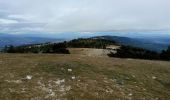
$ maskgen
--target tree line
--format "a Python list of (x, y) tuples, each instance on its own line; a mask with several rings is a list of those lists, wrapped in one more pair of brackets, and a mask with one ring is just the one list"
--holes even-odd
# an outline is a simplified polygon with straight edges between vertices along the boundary
[(103, 39), (87, 38), (89, 39), (78, 38), (80, 39), (75, 39), (70, 41), (66, 43), (67, 45), (67, 47), (76, 48), (92, 48), (105, 49), (107, 45), (112, 45), (117, 43), (114, 41)]
[(118, 48), (116, 53), (111, 52), (111, 53), (107, 55), (111, 57), (127, 58), (132, 58), (143, 59), (158, 60), (170, 60), (170, 45), (167, 50), (164, 50), (160, 53), (153, 51), (148, 50), (141, 48), (130, 46), (128, 46), (122, 45), (119, 49)]
[(68, 54), (70, 53), (68, 49), (66, 48), (66, 44), (64, 43), (51, 43), (53, 44), (49, 43), (44, 44), (29, 45), (17, 46), (11, 46), (13, 45), (5, 46), (4, 49), (3, 48), (2, 52), (7, 53), (55, 53)]
[[(114, 41), (113, 41), (102, 39), (86, 38), (88, 39), (78, 38), (80, 39), (75, 39), (70, 41), (66, 41), (59, 43), (50, 43), (36, 44), (28, 45), (16, 46), (8, 45), (10, 46), (5, 46), (2, 52), (7, 53), (55, 53), (70, 54), (69, 50), (66, 48), (93, 48), (104, 49), (109, 45), (113, 45), (118, 44)], [(111, 52), (111, 53), (107, 55), (111, 57), (129, 58), (145, 59), (158, 60), (170, 60), (170, 45), (167, 50), (164, 50), (160, 53), (153, 51), (147, 50), (142, 48), (130, 46), (123, 45), (118, 49), (117, 49), (116, 53)]]
[(70, 53), (68, 49), (66, 48), (94, 48), (105, 49), (107, 45), (115, 44), (115, 42), (113, 41), (102, 39), (98, 39), (86, 38), (88, 39), (78, 38), (80, 39), (75, 39), (70, 41), (66, 41), (59, 43), (51, 43), (35, 44), (29, 45), (15, 46), (11, 45), (3, 47), (5, 48), (2, 51), (2, 52), (7, 53), (61, 53), (68, 54)]

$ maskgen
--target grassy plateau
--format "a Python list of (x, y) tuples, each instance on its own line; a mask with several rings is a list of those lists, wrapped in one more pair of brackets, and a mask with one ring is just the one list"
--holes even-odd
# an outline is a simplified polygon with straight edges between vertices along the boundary
[(162, 61), (139, 60), (135, 59), (128, 59), (110, 58), (106, 56), (90, 56), (83, 54), (0, 54), (0, 100), (170, 100), (170, 62)]

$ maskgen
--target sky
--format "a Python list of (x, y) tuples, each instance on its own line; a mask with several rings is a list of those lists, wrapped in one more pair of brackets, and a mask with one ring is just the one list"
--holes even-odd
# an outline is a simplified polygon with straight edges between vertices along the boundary
[(38, 32), (50, 33), (69, 32), (81, 32), (85, 34), (90, 34), (93, 32), (97, 32), (128, 31), (161, 31), (170, 32), (170, 0), (0, 0), (0, 33), (10, 33), (17, 34), (21, 33)]

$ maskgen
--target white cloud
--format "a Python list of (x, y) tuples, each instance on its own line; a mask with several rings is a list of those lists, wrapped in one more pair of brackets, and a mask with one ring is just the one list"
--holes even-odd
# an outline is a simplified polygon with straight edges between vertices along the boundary
[(27, 21), (33, 21), (31, 20), (35, 17), (31, 15), (9, 15), (8, 18), (13, 19), (15, 19)]
[[(47, 0), (8, 0), (0, 0), (0, 25), (1, 23), (0, 29), (5, 28), (7, 32), (10, 31), (32, 31), (55, 32), (83, 32), (106, 31), (111, 31), (118, 30), (122, 31), (127, 30), (131, 31), (136, 30), (162, 30), (167, 31), (165, 30), (170, 30), (170, 1), (168, 0)], [(1, 24), (14, 24), (5, 26)], [(17, 25), (14, 27), (13, 25)]]
[(17, 24), (19, 22), (16, 20), (4, 19), (0, 19), (0, 24)]

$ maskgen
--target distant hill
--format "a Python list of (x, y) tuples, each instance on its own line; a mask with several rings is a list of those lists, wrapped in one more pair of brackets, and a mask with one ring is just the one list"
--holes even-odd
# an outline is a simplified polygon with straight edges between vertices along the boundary
[(97, 38), (109, 40), (114, 41), (122, 45), (128, 45), (136, 47), (138, 47), (154, 51), (160, 52), (165, 49), (167, 49), (167, 48), (170, 44), (170, 42), (161, 42), (161, 39), (156, 38), (158, 39), (151, 38), (153, 39), (146, 38), (148, 39), (140, 38), (130, 38), (126, 37), (112, 36), (96, 36), (98, 37), (94, 37), (92, 38)]
[(45, 43), (48, 42), (59, 42), (65, 40), (63, 39), (48, 38), (42, 37), (37, 37), (31, 36), (33, 37), (29, 36), (18, 35), (4, 34), (0, 34), (0, 48), (2, 48), (6, 45), (11, 45), (15, 46), (29, 44)]
[(31, 44), (16, 46), (15, 45), (5, 46), (3, 50), (2, 51), (2, 52), (9, 53), (64, 53), (69, 54), (69, 50), (66, 49), (69, 48), (91, 48), (104, 49), (109, 45), (113, 45), (117, 43), (115, 42), (110, 40), (102, 39), (97, 39), (89, 38), (83, 39), (85, 38), (78, 38), (80, 39), (75, 39), (70, 41), (66, 41), (57, 43), (55, 42), (51, 42), (35, 44)]
[[(118, 44), (123, 45), (128, 45), (136, 47), (138, 47), (154, 51), (161, 52), (163, 50), (167, 49), (170, 44), (170, 38), (168, 37), (154, 37), (136, 38), (130, 38), (127, 36), (128, 37), (114, 36), (94, 36), (96, 37), (86, 38), (87, 39), (100, 39), (107, 40), (118, 43)], [(49, 42), (52, 43), (60, 42), (65, 40), (67, 39), (59, 39), (57, 35), (53, 36), (53, 35), (46, 36), (39, 34), (34, 34), (36, 35), (30, 34), (22, 34), (18, 35), (4, 34), (0, 34), (0, 48), (4, 47), (6, 45), (12, 45), (16, 46), (30, 44), (36, 44)], [(96, 46), (100, 44), (101, 41), (94, 41), (90, 43), (89, 41), (83, 41), (85, 40), (78, 41), (81, 39), (74, 39), (74, 40), (69, 42), (70, 44), (68, 45), (76, 47), (77, 44), (78, 46), (77, 47), (84, 45), (84, 47), (88, 47), (86, 43), (86, 46), (83, 44), (82, 43), (88, 42), (88, 46), (89, 45), (95, 44)]]
[(80, 39), (75, 39), (67, 42), (67, 47), (78, 48), (94, 48), (103, 49), (107, 47), (105, 46), (112, 45), (116, 44), (117, 43), (113, 40), (104, 39), (98, 38), (78, 38)]

